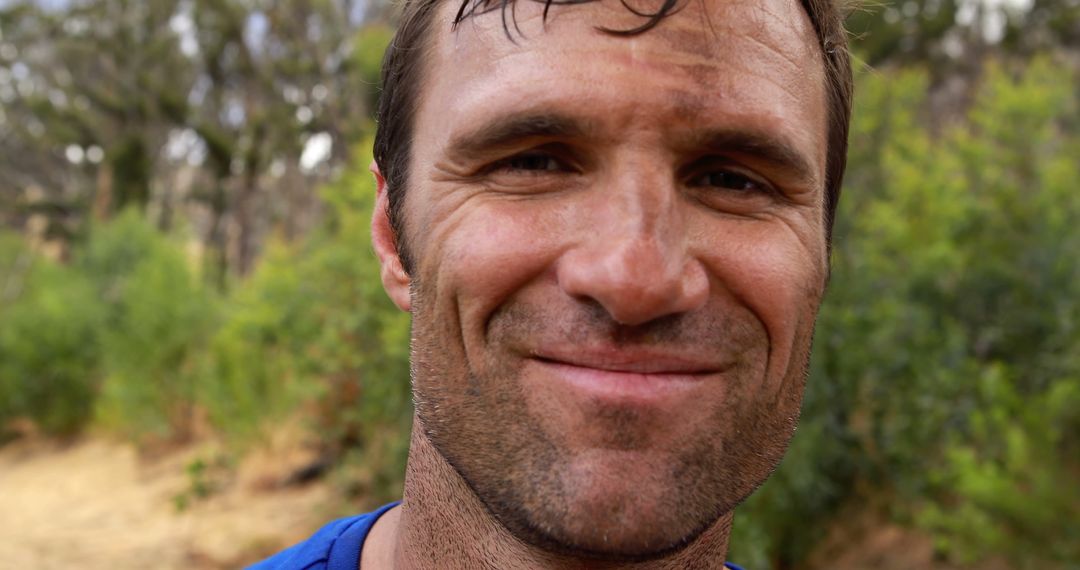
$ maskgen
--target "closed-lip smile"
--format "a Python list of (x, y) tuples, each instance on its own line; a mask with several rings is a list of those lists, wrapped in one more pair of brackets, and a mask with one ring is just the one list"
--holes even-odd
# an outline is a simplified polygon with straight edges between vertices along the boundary
[(531, 357), (542, 362), (609, 372), (648, 375), (671, 376), (701, 376), (719, 372), (725, 367), (715, 363), (708, 363), (698, 359), (689, 358), (667, 351), (643, 348), (628, 349), (586, 346), (562, 349), (547, 348), (534, 351)]
[(571, 394), (578, 394), (593, 402), (613, 405), (652, 408), (659, 407), (668, 409), (677, 402), (686, 403), (686, 398), (696, 398), (697, 391), (706, 387), (711, 390), (720, 388), (723, 384), (706, 381), (728, 368), (722, 364), (705, 361), (676, 351), (645, 347), (623, 348), (619, 347), (582, 345), (578, 346), (545, 347), (531, 353), (530, 360), (539, 365), (542, 372), (538, 379), (548, 379), (569, 387)]

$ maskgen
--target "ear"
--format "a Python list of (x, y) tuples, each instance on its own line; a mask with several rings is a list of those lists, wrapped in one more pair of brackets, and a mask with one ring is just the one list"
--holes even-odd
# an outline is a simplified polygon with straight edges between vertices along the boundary
[(411, 309), (410, 285), (411, 281), (402, 264), (394, 234), (389, 218), (389, 205), (386, 181), (374, 160), (369, 167), (378, 185), (371, 226), (373, 247), (381, 265), (381, 279), (385, 290), (393, 302), (402, 310), (407, 312)]

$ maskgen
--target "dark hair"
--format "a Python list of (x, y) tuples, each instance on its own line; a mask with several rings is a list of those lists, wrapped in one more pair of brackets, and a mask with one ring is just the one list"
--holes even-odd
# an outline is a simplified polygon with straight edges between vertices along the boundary
[[(404, 269), (411, 273), (412, 261), (405, 237), (402, 212), (409, 171), (414, 117), (422, 83), (422, 65), (432, 37), (431, 30), (438, 7), (443, 0), (406, 0), (398, 29), (385, 53), (382, 70), (382, 90), (376, 112), (377, 127), (374, 144), (374, 157), (386, 181), (389, 207), (388, 214)], [(830, 241), (845, 168), (853, 91), (853, 81), (843, 11), (834, 0), (800, 0), (815, 30), (822, 53), (826, 77), (828, 113), (828, 142), (825, 187), (825, 226)], [(499, 9), (502, 13), (504, 31), (512, 42), (511, 26), (515, 27), (512, 5), (516, 0), (462, 0), (450, 28), (475, 15)], [(663, 0), (655, 12), (644, 12), (620, 0), (625, 8), (645, 21), (641, 25), (625, 30), (600, 29), (615, 35), (636, 35), (647, 31), (678, 9), (678, 0)], [(544, 3), (544, 20), (552, 5), (585, 3), (597, 0), (533, 0)]]

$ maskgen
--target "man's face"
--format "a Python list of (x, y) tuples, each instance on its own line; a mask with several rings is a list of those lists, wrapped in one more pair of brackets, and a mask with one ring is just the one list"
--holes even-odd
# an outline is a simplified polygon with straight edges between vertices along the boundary
[[(809, 19), (795, 0), (692, 2), (642, 36), (615, 37), (595, 28), (625, 29), (641, 23), (616, 2), (554, 7), (545, 25), (538, 3), (518, 2), (513, 10), (522, 35), (508, 41), (498, 10), (470, 18), (453, 32), (437, 24), (425, 65), (404, 214), (414, 266), (411, 278), (414, 387), (420, 428), (498, 520), (522, 540), (550, 549), (601, 557), (650, 558), (687, 544), (753, 491), (779, 462), (797, 421), (814, 319), (827, 272), (823, 201), (827, 111), (821, 55)], [(437, 22), (447, 22), (457, 5), (446, 3)]]

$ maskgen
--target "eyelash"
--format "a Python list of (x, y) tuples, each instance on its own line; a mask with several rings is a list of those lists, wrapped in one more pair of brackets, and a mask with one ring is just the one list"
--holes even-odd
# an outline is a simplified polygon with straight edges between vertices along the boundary
[[(736, 191), (740, 193), (766, 193), (771, 192), (771, 187), (754, 176), (728, 168), (716, 168), (708, 171), (696, 173), (690, 180), (689, 185), (695, 187), (713, 187)], [(704, 179), (719, 176), (726, 177), (727, 183), (720, 181), (701, 181)]]
[[(702, 188), (716, 188), (748, 194), (766, 194), (774, 192), (772, 186), (755, 175), (743, 173), (726, 165), (701, 165), (699, 162), (692, 176), (687, 178), (689, 187)], [(502, 170), (515, 172), (530, 176), (538, 176), (561, 172), (567, 172), (571, 170), (564, 160), (550, 152), (534, 149), (499, 160), (491, 166), (490, 171), (495, 172)], [(729, 184), (710, 182), (702, 180), (717, 175), (723, 176), (728, 179)], [(527, 168), (522, 166), (522, 161), (532, 161), (534, 167), (538, 161), (545, 161), (544, 168)]]
[[(493, 163), (486, 169), (488, 173), (497, 173), (501, 172), (515, 174), (521, 176), (542, 176), (569, 172), (574, 169), (557, 153), (541, 148), (536, 148), (503, 158)], [(533, 163), (529, 166), (538, 166), (537, 162), (544, 162), (541, 168), (525, 167), (525, 161)]]
[[(504, 169), (517, 171), (538, 173), (543, 172), (554, 172), (567, 170), (560, 160), (548, 153), (536, 152), (529, 152), (512, 156), (497, 162), (494, 169)], [(545, 168), (526, 168), (521, 166), (521, 161), (546, 161)], [(556, 168), (547, 168), (552, 165)], [(515, 162), (520, 163), (515, 166)]]

